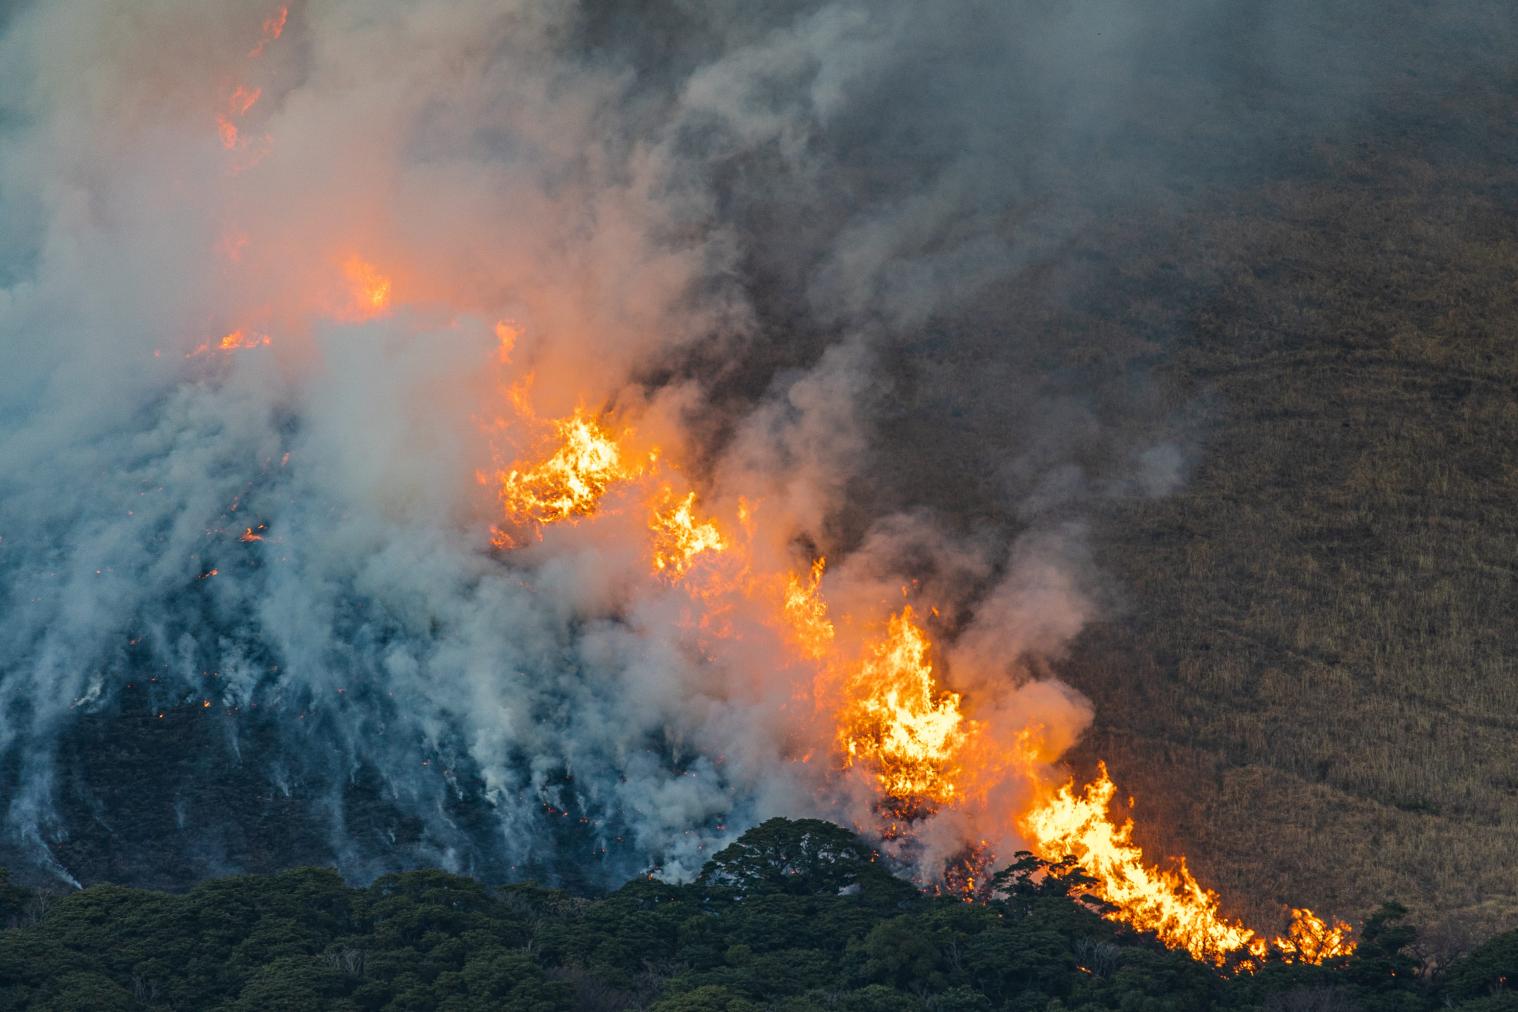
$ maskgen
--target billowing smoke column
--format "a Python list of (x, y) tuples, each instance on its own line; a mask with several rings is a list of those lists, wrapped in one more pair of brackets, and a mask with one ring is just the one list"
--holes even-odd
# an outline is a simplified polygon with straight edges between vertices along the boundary
[[(1035, 425), (1008, 435), (1023, 511), (1020, 531), (971, 530), (908, 503), (867, 505), (899, 356), (1055, 235), (1023, 243), (1009, 221), (1029, 178), (1007, 168), (1006, 152), (1040, 121), (1066, 62), (1096, 68), (1125, 37), (1123, 6), (1080, 18), (995, 7), (918, 21), (915, 5), (595, 9), (549, 4), (354, 2), (296, 4), (23, 4), (4, 24), (0, 170), (0, 326), (8, 364), (0, 373), (0, 782), (7, 850), (67, 881), (105, 874), (152, 879), (152, 857), (98, 854), (171, 831), (173, 860), (199, 874), (296, 859), (335, 860), (351, 875), (428, 862), (487, 875), (693, 873), (713, 849), (762, 816), (819, 815), (852, 823), (927, 882), (1026, 847), (1087, 856), (1118, 903), (1194, 889), (1190, 908), (1144, 916), (1202, 955), (1243, 948), (1252, 938), (1187, 877), (1150, 880), (1096, 793), (1066, 790), (1058, 759), (1090, 721), (1090, 704), (1045, 671), (1096, 608), (1081, 525), (1039, 509), (1069, 484), (1069, 466)], [(1129, 485), (1162, 492), (1175, 465), (1166, 446), (1136, 446)], [(1039, 399), (1011, 353), (988, 366), (1011, 401)], [(1116, 100), (1121, 79), (1073, 79), (1084, 105)]]

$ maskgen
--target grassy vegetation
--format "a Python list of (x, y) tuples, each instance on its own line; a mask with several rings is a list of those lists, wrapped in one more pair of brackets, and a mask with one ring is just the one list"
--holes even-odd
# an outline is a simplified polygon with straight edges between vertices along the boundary
[(1102, 558), (1113, 563), (1133, 605), (1120, 622), (1093, 634), (1067, 672), (1103, 704), (1091, 751), (1110, 755), (1117, 776), (1142, 795), (1183, 798), (1159, 843), (1186, 848), (1209, 879), (1264, 903), (1300, 898), (1348, 910), (1394, 894), (1454, 929), (1488, 930), (1518, 918), (1518, 891), (1509, 868), (1518, 818), (1518, 665), (1511, 619), (1518, 565), (1518, 367), (1514, 165), (1361, 147), (1320, 149), (1323, 176), (1267, 186), (1197, 220), (1198, 250), (1215, 276), (1209, 301), (1161, 367), (1173, 387), (1202, 404), (1193, 474), (1176, 496), (1122, 502), (1101, 520)]
[[(1120, 788), (1136, 795), (1140, 839), (1157, 854), (1183, 854), (1236, 912), (1270, 924), (1288, 903), (1362, 916), (1388, 896), (1410, 904), (1439, 951), (1518, 923), (1518, 882), (1512, 871), (1518, 828), (1518, 512), (1518, 95), (1511, 11), (1475, 3), (1460, 30), (1407, 37), (1376, 50), (1374, 92), (1317, 116), (1318, 84), (1268, 75), (1222, 83), (1177, 71), (1175, 115), (1128, 126), (1176, 158), (1159, 174), (1114, 140), (1132, 189), (1101, 204), (1082, 186), (1046, 197), (1068, 237), (954, 321), (942, 322), (943, 340), (902, 349), (898, 405), (884, 413), (891, 459), (883, 461), (872, 495), (900, 506), (926, 502), (971, 527), (1086, 518), (1113, 599), (1057, 669), (1096, 703), (1096, 725), (1074, 758), (1084, 773), (1105, 757)], [(1185, 481), (1169, 496), (1145, 496), (1119, 486), (1136, 453), (1163, 433), (1183, 450)], [(1029, 482), (1062, 462), (1076, 474), (1064, 496), (1030, 507)], [(1344, 35), (1360, 59), (1378, 32), (1368, 20)], [(1212, 86), (1216, 102), (1199, 112), (1185, 104)]]

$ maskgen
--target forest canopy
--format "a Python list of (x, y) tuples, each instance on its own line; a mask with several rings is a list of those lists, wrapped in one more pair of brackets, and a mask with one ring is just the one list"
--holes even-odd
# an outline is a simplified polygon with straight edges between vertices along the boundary
[(64, 895), (0, 883), (0, 1009), (420, 1010), (425, 1009), (873, 1010), (1278, 1009), (1518, 1009), (1518, 932), (1502, 935), (1440, 967), (1421, 960), (1403, 909), (1390, 903), (1362, 925), (1358, 952), (1320, 967), (1282, 963), (1220, 972), (1101, 916), (1077, 872), (1024, 854), (996, 876), (983, 902), (925, 892), (889, 873), (862, 839), (826, 821), (771, 819), (715, 855), (695, 881), (681, 885), (642, 877), (594, 898), (527, 883), (495, 886), (433, 869), (385, 875), (366, 887), (351, 887), (332, 870), (311, 868), (206, 881), (182, 894), (98, 885)]

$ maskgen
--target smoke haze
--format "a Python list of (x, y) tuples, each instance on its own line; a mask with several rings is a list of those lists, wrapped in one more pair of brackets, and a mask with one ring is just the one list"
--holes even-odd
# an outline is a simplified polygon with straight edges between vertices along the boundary
[[(1087, 235), (1136, 206), (1181, 210), (1259, 161), (1287, 157), (1316, 122), (1352, 116), (1385, 82), (1381, 52), (1402, 36), (1324, 51), (1335, 17), (1274, 7), (999, 4), (660, 4), (630, 8), (523, 2), (233, 4), (64, 2), (19, 4), (0, 18), (0, 592), (0, 787), (7, 857), (61, 878), (146, 881), (328, 859), (356, 878), (422, 863), (496, 876), (620, 878), (649, 866), (684, 877), (734, 834), (768, 815), (817, 815), (865, 824), (872, 798), (820, 756), (832, 733), (796, 696), (815, 675), (750, 614), (728, 615), (735, 634), (713, 642), (692, 631), (690, 596), (648, 577), (641, 513), (612, 493), (599, 515), (509, 552), (490, 547), (501, 506), (485, 475), (539, 452), (537, 429), (510, 423), (513, 395), (539, 420), (604, 411), (642, 453), (655, 446), (713, 506), (754, 505), (753, 556), (771, 571), (801, 570), (823, 553), (834, 614), (881, 617), (904, 597), (941, 609), (946, 681), (992, 726), (1043, 728), (1049, 769), (1091, 721), (1091, 705), (1051, 673), (1070, 642), (1114, 601), (1089, 550), (1084, 510), (1105, 497), (1164, 495), (1185, 478), (1184, 408), (1141, 372), (1072, 367), (1039, 331), (1083, 277)], [(978, 809), (945, 814), (919, 834), (922, 868), (989, 833), (1014, 844), (1012, 782)], [(1300, 83), (1245, 109), (1230, 79), (1244, 73)], [(1213, 143), (1217, 122), (1242, 115), (1261, 124), (1248, 148)]]

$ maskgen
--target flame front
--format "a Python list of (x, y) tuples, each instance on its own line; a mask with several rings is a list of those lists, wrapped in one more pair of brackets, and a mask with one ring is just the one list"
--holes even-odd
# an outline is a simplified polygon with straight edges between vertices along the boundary
[(664, 506), (654, 512), (650, 525), (654, 540), (653, 563), (655, 570), (677, 578), (684, 575), (702, 553), (724, 551), (727, 545), (713, 521), (697, 521), (694, 513), (696, 494), (693, 490), (677, 502), (673, 502), (674, 494), (666, 489), (664, 495)]
[(215, 350), (226, 352), (264, 347), (271, 345), (271, 337), (267, 334), (250, 332), (243, 329), (239, 329), (228, 333), (214, 343), (210, 342), (203, 342), (187, 353), (185, 357), (194, 357)]
[(807, 658), (818, 660), (826, 657), (832, 648), (835, 630), (820, 592), (820, 586), (826, 565), (826, 557), (818, 557), (813, 563), (805, 582), (794, 573), (787, 574), (787, 584), (784, 595), (783, 611), (793, 642)]
[(1174, 870), (1160, 870), (1146, 863), (1141, 849), (1132, 840), (1133, 822), (1114, 823), (1108, 810), (1117, 790), (1103, 764), (1096, 779), (1079, 792), (1068, 783), (1023, 818), (1024, 829), (1046, 857), (1074, 856), (1081, 870), (1094, 879), (1093, 894), (1117, 908), (1113, 916), (1139, 929), (1154, 932), (1167, 946), (1185, 948), (1194, 958), (1222, 965), (1229, 955), (1245, 951), (1258, 958), (1270, 950), (1283, 959), (1315, 963), (1354, 951), (1347, 924), (1338, 922), (1330, 926), (1307, 909), (1294, 909), (1288, 936), (1269, 943), (1239, 922), (1222, 915), (1217, 894), (1198, 883), (1182, 859)]
[(869, 647), (865, 657), (846, 685), (846, 703), (838, 714), (839, 741), (848, 767), (860, 762), (872, 769), (883, 794), (892, 799), (947, 803), (956, 799), (956, 761), (969, 729), (960, 708), (960, 695), (937, 689), (929, 656), (930, 643), (909, 606), (890, 618), (885, 639)]
[(1199, 884), (1182, 861), (1175, 871), (1162, 871), (1146, 865), (1141, 849), (1131, 841), (1132, 823), (1114, 824), (1108, 810), (1117, 789), (1103, 765), (1099, 777), (1077, 793), (1069, 783), (1023, 818), (1023, 825), (1040, 852), (1049, 857), (1073, 855), (1082, 871), (1096, 880), (1092, 892), (1115, 907), (1120, 919), (1138, 928), (1156, 933), (1168, 946), (1185, 948), (1197, 959), (1221, 963), (1227, 954), (1241, 950), (1255, 940), (1254, 932), (1219, 913), (1217, 895)]
[[(1003, 814), (1037, 855), (1052, 862), (1070, 858), (1093, 882), (1089, 891), (1110, 906), (1107, 914), (1213, 965), (1251, 966), (1264, 957), (1315, 964), (1354, 951), (1348, 924), (1326, 921), (1306, 909), (1294, 909), (1287, 934), (1269, 939), (1221, 912), (1219, 896), (1196, 881), (1183, 860), (1171, 871), (1146, 862), (1129, 822), (1115, 823), (1109, 810), (1117, 789), (1105, 770), (1083, 789), (1051, 783), (1051, 755), (1044, 728), (1036, 723), (1007, 728), (973, 719), (962, 694), (943, 688), (935, 674), (932, 641), (911, 605), (887, 617), (882, 634), (859, 648), (852, 663), (840, 657), (835, 624), (821, 590), (826, 561), (818, 557), (806, 575), (754, 573), (747, 540), (727, 538), (712, 520), (698, 517), (696, 492), (678, 495), (667, 484), (640, 486), (650, 504), (648, 530), (653, 572), (667, 581), (680, 583), (704, 555), (739, 555), (732, 563), (743, 578), (732, 585), (719, 581), (714, 592), (691, 590), (713, 617), (734, 607), (724, 593), (759, 600), (757, 588), (785, 584), (771, 621), (779, 636), (815, 669), (814, 702), (831, 717), (838, 767), (865, 771), (879, 799), (878, 812), (888, 821), (877, 829), (887, 840), (910, 835), (915, 822), (939, 812), (981, 804), (997, 783), (1021, 778), (1033, 799), (1024, 811)], [(613, 483), (649, 477), (642, 467), (627, 464), (621, 445), (593, 417), (580, 412), (553, 425), (558, 445), (543, 461), (500, 473), (500, 494), (506, 517), (516, 527), (533, 527), (594, 514)], [(969, 899), (995, 856), (984, 841), (970, 848), (971, 858), (944, 869), (948, 889)], [(752, 512), (746, 503), (740, 505), (740, 533), (751, 536)], [(516, 334), (497, 331), (505, 363)], [(702, 631), (730, 629), (724, 621), (701, 621)], [(514, 546), (515, 539), (498, 535), (497, 546)]]
[[(1218, 895), (1198, 883), (1182, 861), (1171, 871), (1146, 862), (1128, 822), (1114, 823), (1109, 808), (1117, 789), (1105, 771), (1083, 789), (1056, 783), (1054, 738), (1034, 718), (1019, 718), (1017, 708), (999, 709), (994, 680), (964, 681), (981, 688), (952, 691), (937, 677), (934, 644), (913, 606), (890, 614), (872, 604), (857, 614), (834, 614), (823, 594), (824, 558), (797, 572), (799, 544), (755, 537), (758, 500), (738, 499), (737, 524), (700, 515), (696, 490), (676, 491), (653, 467), (657, 451), (641, 456), (630, 451), (630, 432), (613, 433), (603, 419), (583, 409), (557, 421), (542, 422), (532, 410), (532, 373), (504, 373), (503, 396), (515, 420), (492, 419), (489, 427), (547, 437), (524, 458), (480, 474), (481, 483), (495, 485), (505, 529), (493, 528), (497, 548), (513, 548), (549, 525), (622, 513), (626, 533), (646, 540), (650, 584), (665, 594), (682, 583), (700, 617), (690, 627), (705, 637), (736, 635), (761, 626), (781, 645), (779, 665), (797, 673), (791, 697), (810, 709), (792, 755), (799, 763), (825, 752), (831, 761), (814, 765), (830, 778), (845, 770), (867, 789), (889, 826), (875, 827), (883, 838), (909, 837), (925, 818), (967, 813), (1026, 843), (1045, 860), (1072, 857), (1116, 918), (1219, 966), (1232, 956), (1318, 962), (1354, 951), (1348, 926), (1296, 908), (1286, 934), (1269, 939), (1221, 913)], [(397, 295), (411, 297), (428, 286), (395, 246), (385, 250), (386, 269), (354, 253), (342, 236), (321, 251), (318, 290), (304, 299), (317, 315), (355, 324), (391, 314)], [(258, 86), (226, 82), (215, 91), (215, 139), (235, 155), (233, 172), (252, 165), (267, 146), (243, 128), (264, 94)], [(542, 345), (521, 323), (499, 319), (485, 367), (510, 371)], [(969, 857), (942, 874), (951, 889), (970, 897), (996, 858), (992, 844), (982, 841), (968, 848)], [(190, 352), (235, 351), (271, 344), (269, 336), (246, 325)], [(259, 57), (287, 28), (288, 9), (282, 6), (266, 20), (249, 58)], [(234, 265), (260, 252), (245, 233), (231, 231), (224, 255)], [(268, 80), (271, 96), (258, 112), (278, 116), (281, 92)], [(246, 528), (239, 541), (250, 544), (264, 540), (263, 526)], [(591, 403), (609, 390), (557, 390), (556, 396), (585, 393)], [(625, 510), (602, 508), (614, 487)], [(273, 326), (260, 311), (236, 319)], [(729, 621), (741, 607), (752, 622)]]
[(534, 528), (576, 517), (588, 516), (596, 510), (602, 497), (614, 482), (634, 476), (638, 470), (625, 465), (620, 446), (596, 420), (578, 409), (572, 417), (553, 423), (560, 443), (550, 456), (533, 466), (520, 465), (499, 475), (500, 499), (508, 520), (515, 525)]

